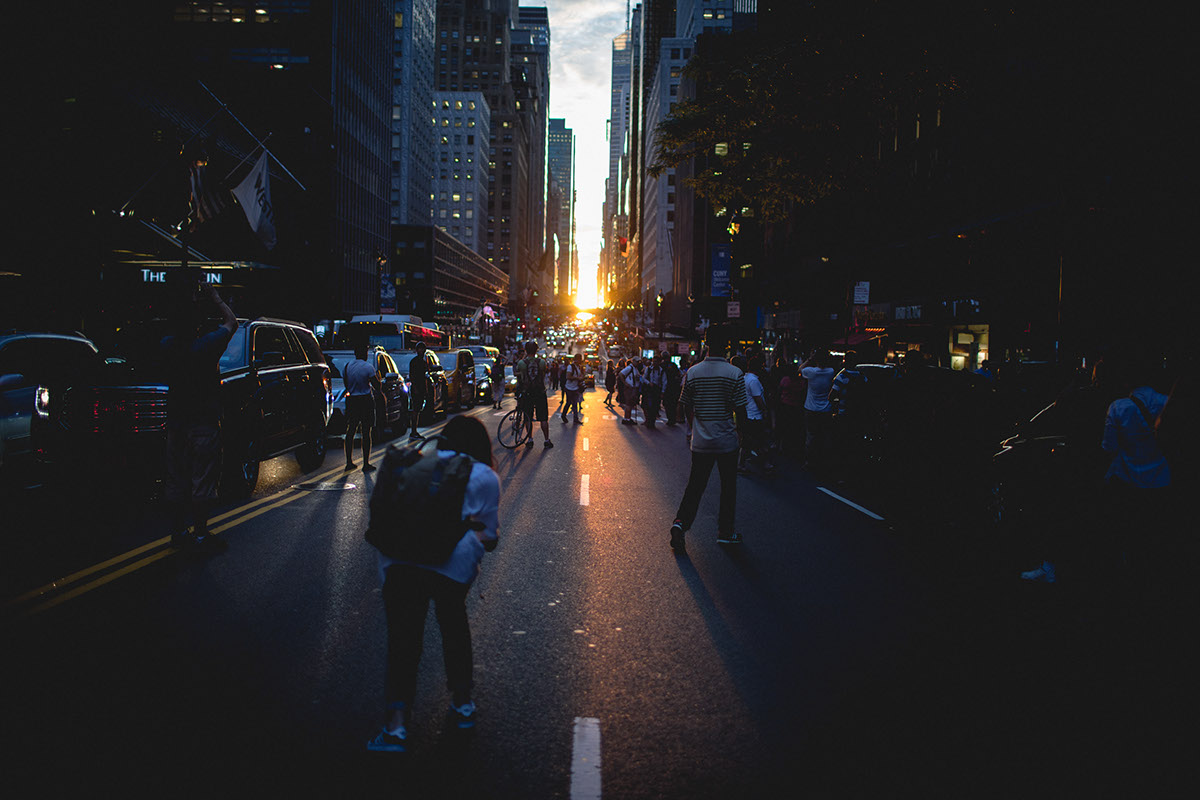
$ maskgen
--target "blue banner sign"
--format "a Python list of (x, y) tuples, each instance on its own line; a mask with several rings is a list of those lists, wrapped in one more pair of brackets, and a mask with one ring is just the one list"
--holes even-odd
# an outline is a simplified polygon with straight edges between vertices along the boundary
[(727, 297), (731, 296), (730, 283), (731, 261), (731, 245), (727, 243), (712, 245), (711, 256), (712, 265), (711, 296), (716, 297)]

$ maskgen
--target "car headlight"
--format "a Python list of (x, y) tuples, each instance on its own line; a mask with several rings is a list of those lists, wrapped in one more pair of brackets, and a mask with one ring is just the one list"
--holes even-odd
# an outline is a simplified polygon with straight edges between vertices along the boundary
[(35, 409), (38, 416), (44, 418), (49, 417), (50, 399), (50, 390), (46, 387), (42, 386), (38, 386), (35, 398)]

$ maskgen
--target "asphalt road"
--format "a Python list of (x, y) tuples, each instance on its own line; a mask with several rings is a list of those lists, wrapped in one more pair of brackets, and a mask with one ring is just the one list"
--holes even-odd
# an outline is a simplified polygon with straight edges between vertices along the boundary
[[(511, 451), (494, 448), (502, 484), (501, 541), (469, 595), (480, 724), (466, 736), (444, 725), (446, 698), (437, 627), (430, 616), (409, 753), (397, 757), (366, 753), (364, 743), (380, 722), (385, 627), (374, 551), (362, 540), (373, 477), (340, 471), (341, 457), (332, 450), (324, 469), (302, 476), (289, 458), (270, 463), (255, 498), (218, 515), (231, 547), (218, 557), (191, 558), (162, 545), (161, 510), (113, 503), (85, 515), (104, 536), (57, 530), (58, 558), (32, 559), (48, 577), (19, 599), (5, 604), (2, 769), (11, 786), (40, 785), (45, 791), (138, 789), (189, 796), (310, 795), (524, 798), (591, 797), (581, 780), (599, 759), (602, 796), (614, 798), (701, 798), (805, 796), (1165, 796), (1192, 757), (1181, 723), (1193, 728), (1189, 663), (1144, 619), (1123, 620), (1066, 594), (982, 581), (946, 562), (913, 529), (871, 517), (787, 462), (774, 479), (739, 477), (737, 525), (747, 541), (737, 549), (715, 544), (716, 474), (682, 557), (668, 549), (668, 529), (686, 481), (688, 455), (682, 427), (626, 427), (589, 391), (582, 426), (550, 419), (554, 448)], [(575, 735), (580, 725), (599, 732), (598, 746)], [(494, 430), (498, 412), (470, 410)]]

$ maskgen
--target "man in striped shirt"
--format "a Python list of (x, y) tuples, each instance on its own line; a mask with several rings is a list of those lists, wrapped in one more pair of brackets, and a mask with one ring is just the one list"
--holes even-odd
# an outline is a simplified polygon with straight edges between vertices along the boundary
[(739, 441), (734, 413), (745, 416), (747, 399), (743, 372), (725, 360), (708, 354), (708, 348), (702, 351), (703, 361), (689, 368), (680, 399), (692, 427), (691, 447), (692, 461), (689, 481), (670, 532), (670, 545), (677, 552), (684, 551), (684, 534), (694, 521), (700, 501), (715, 463), (720, 474), (721, 488), (718, 518), (718, 544), (741, 544), (741, 535), (734, 530), (734, 519)]

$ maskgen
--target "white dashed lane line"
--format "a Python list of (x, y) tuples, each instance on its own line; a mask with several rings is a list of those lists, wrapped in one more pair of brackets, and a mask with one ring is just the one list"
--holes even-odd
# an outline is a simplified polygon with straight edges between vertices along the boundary
[(857, 504), (835, 493), (824, 487), (817, 487), (820, 491), (876, 520), (883, 521), (884, 518)]
[(585, 506), (590, 505), (590, 499), (589, 486), (590, 476), (586, 474), (581, 476), (580, 499), (580, 505)]
[(574, 721), (574, 732), (572, 756), (570, 795), (571, 800), (601, 800), (601, 743), (599, 722), (597, 718), (576, 717)]

